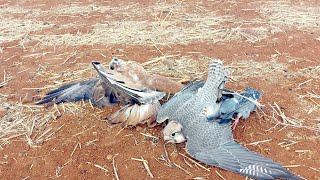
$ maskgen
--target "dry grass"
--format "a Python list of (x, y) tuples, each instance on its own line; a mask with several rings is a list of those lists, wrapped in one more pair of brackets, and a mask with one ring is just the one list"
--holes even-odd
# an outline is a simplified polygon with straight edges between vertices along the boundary
[(16, 40), (21, 40), (32, 32), (46, 28), (49, 28), (53, 25), (49, 25), (43, 22), (41, 22), (34, 20), (28, 20), (10, 19), (2, 19), (0, 22), (0, 43), (8, 42)]
[(320, 22), (319, 24), (320, 14), (320, 7), (316, 7), (298, 6), (289, 5), (290, 1), (270, 1), (262, 5), (260, 9), (261, 13), (267, 20), (271, 25), (280, 26), (286, 26), (301, 29), (320, 28)]
[[(268, 2), (261, 6), (261, 14), (267, 19), (267, 23), (262, 19), (258, 19), (250, 21), (245, 21), (232, 16), (222, 16), (199, 7), (192, 11), (188, 10), (188, 3), (176, 3), (172, 4), (164, 3), (157, 3), (147, 8), (140, 8), (138, 3), (124, 4), (117, 7), (101, 6), (95, 4), (85, 5), (77, 3), (66, 6), (60, 6), (54, 7), (48, 10), (42, 10), (38, 7), (31, 9), (22, 9), (17, 6), (1, 6), (0, 13), (9, 17), (0, 24), (4, 28), (0, 30), (0, 42), (6, 42), (16, 40), (20, 40), (31, 32), (38, 31), (36, 34), (29, 37), (34, 40), (39, 40), (41, 45), (45, 46), (64, 45), (71, 46), (101, 44), (151, 44), (156, 45), (185, 44), (197, 41), (209, 41), (213, 43), (228, 41), (238, 41), (242, 38), (251, 43), (258, 42), (266, 38), (275, 33), (282, 32), (277, 26), (283, 25), (292, 26), (299, 28), (319, 28), (318, 18), (320, 17), (319, 8), (301, 7), (291, 6), (283, 2), (272, 2)], [(74, 17), (88, 17), (91, 12), (106, 14), (106, 12), (127, 17), (124, 21), (110, 20), (110, 15), (106, 15), (105, 20), (98, 20), (89, 33), (65, 34), (51, 34), (38, 32), (44, 28), (52, 29), (53, 26), (45, 25), (47, 23), (35, 21), (35, 19), (44, 15), (51, 17), (67, 16)], [(30, 19), (13, 20), (8, 16), (17, 13), (33, 14), (25, 17)], [(74, 23), (64, 24), (59, 28), (69, 28), (72, 26), (86, 26), (76, 21)], [(247, 28), (241, 28), (245, 25), (251, 24), (255, 27)]]
[(263, 62), (257, 62), (253, 60), (245, 60), (230, 64), (232, 72), (232, 76), (234, 80), (239, 80), (245, 78), (251, 78), (249, 77), (259, 78), (268, 77), (269, 80), (277, 80), (278, 77), (279, 79), (279, 75), (284, 75), (287, 70), (287, 65), (278, 62), (276, 58), (274, 58), (269, 61)]
[(0, 148), (5, 145), (10, 143), (13, 140), (19, 140), (26, 141), (29, 146), (35, 146), (54, 138), (54, 134), (58, 132), (64, 125), (59, 126), (61, 127), (53, 128), (49, 127), (48, 125), (52, 120), (56, 120), (58, 118), (64, 113), (70, 113), (76, 116), (82, 113), (86, 112), (84, 108), (86, 105), (82, 103), (76, 103), (78, 104), (70, 103), (66, 104), (59, 107), (55, 106), (49, 110), (43, 110), (43, 106), (17, 104), (9, 103), (4, 102), (6, 101), (1, 101), (0, 107), (1, 106), (8, 108), (8, 112), (0, 120)]
[(35, 145), (50, 139), (53, 132), (49, 129), (46, 129), (46, 124), (50, 121), (56, 116), (56, 112), (41, 113), (40, 107), (35, 106), (31, 106), (19, 104), (10, 104), (6, 102), (6, 95), (0, 95), (0, 100), (1, 104), (0, 105), (8, 109), (8, 111), (5, 116), (0, 119), (0, 148), (6, 144), (10, 143), (10, 141), (17, 138), (17, 137), (21, 137), (31, 146)]
[[(54, 17), (65, 15), (76, 17), (86, 16), (92, 12), (98, 12), (103, 13), (110, 12), (127, 16), (126, 20), (116, 21), (118, 20), (110, 20), (107, 16), (105, 21), (97, 21), (90, 33), (85, 34), (81, 33), (73, 34), (60, 34), (36, 33), (28, 38), (35, 40), (39, 40), (41, 45), (47, 46), (62, 45), (73, 46), (82, 45), (105, 44), (142, 44), (167, 45), (179, 43), (184, 44), (197, 41), (209, 41), (213, 43), (218, 42), (239, 40), (244, 37), (249, 42), (255, 42), (260, 41), (270, 35), (269, 30), (265, 27), (241, 28), (243, 21), (234, 17), (218, 15), (212, 12), (201, 10), (189, 12), (184, 4), (175, 4), (159, 3), (146, 9), (141, 9), (135, 4), (127, 4), (119, 7), (99, 6), (93, 4), (85, 6), (77, 4), (73, 4), (69, 6), (54, 7), (53, 9), (47, 10), (32, 9), (32, 12), (37, 12), (38, 15), (44, 15)], [(25, 36), (31, 32), (43, 29), (45, 27), (49, 28), (49, 26), (40, 26), (46, 23), (33, 20), (31, 16), (31, 19), (25, 20), (30, 23), (23, 24), (23, 28), (20, 27), (23, 20), (9, 20), (4, 24), (9, 26), (4, 28), (12, 27), (12, 32), (15, 36), (0, 31), (0, 42), (5, 42), (15, 40), (20, 40)], [(19, 8), (9, 6), (0, 10), (0, 14), (4, 14), (9, 11), (12, 13), (19, 12)], [(74, 23), (62, 24), (60, 28), (67, 28), (77, 26), (86, 26), (83, 24), (79, 24), (76, 20)], [(232, 24), (226, 27), (226, 23)], [(138, 15), (140, 20), (136, 21)], [(55, 23), (48, 21), (52, 24)]]
[[(165, 55), (163, 56), (157, 57), (145, 63), (144, 67), (150, 72), (160, 74), (176, 80), (180, 80), (200, 79), (204, 79), (206, 75), (208, 65), (212, 59), (208, 57), (204, 56), (197, 57), (190, 55), (191, 56), (169, 55)], [(231, 71), (231, 79), (237, 81), (244, 79), (251, 78), (263, 78), (268, 77), (269, 80), (274, 81), (285, 75), (292, 75), (297, 72), (290, 72), (286, 64), (278, 62), (277, 57), (273, 56), (270, 61), (259, 62), (252, 60), (248, 59), (242, 60), (235, 60), (236, 62), (225, 66)], [(310, 76), (319, 70), (316, 68), (306, 68), (299, 71), (306, 71), (306, 69), (310, 69), (313, 71), (304, 75), (304, 77)], [(192, 52), (189, 53), (192, 54)], [(272, 74), (272, 76), (269, 75)]]
[(163, 56), (152, 59), (149, 61), (153, 61), (155, 63), (148, 63), (148, 64), (144, 66), (147, 71), (153, 73), (159, 74), (172, 78), (176, 80), (181, 80), (185, 79), (189, 80), (194, 79), (203, 79), (207, 72), (207, 69), (208, 65), (211, 60), (210, 58), (204, 57), (200, 58), (199, 60), (195, 60), (192, 56), (178, 56), (180, 55), (173, 56), (167, 55), (169, 56)]
[(0, 15), (4, 17), (12, 17), (13, 15), (22, 14), (25, 16), (23, 17), (32, 17), (38, 15), (42, 14), (41, 13), (40, 9), (34, 8), (32, 10), (27, 8), (23, 8), (19, 6), (14, 6), (7, 4), (3, 5), (0, 5)]
[(307, 77), (305, 78), (319, 79), (320, 77), (320, 65), (318, 66), (309, 66), (309, 67), (298, 70), (294, 75), (294, 76)]
[[(279, 62), (277, 54), (271, 56), (271, 59), (268, 61), (258, 62), (252, 59), (235, 60), (235, 62), (225, 66), (230, 69), (231, 73), (231, 79), (237, 81), (248, 78), (267, 78), (271, 81), (276, 81), (285, 76), (287, 76), (286, 78), (302, 77), (310, 79), (319, 79), (320, 75), (320, 66), (311, 66), (306, 68), (298, 69), (294, 71), (290, 69), (287, 64)], [(207, 67), (211, 60), (211, 58), (204, 56), (197, 57), (190, 55), (191, 56), (169, 55), (165, 55), (163, 56), (157, 57), (149, 60), (144, 66), (149, 72), (161, 74), (168, 77), (178, 80), (194, 78), (192, 79), (203, 79), (207, 72)], [(299, 58), (291, 57), (289, 60), (296, 60)], [(300, 57), (298, 61), (303, 61)]]
[[(275, 101), (273, 104), (269, 104), (270, 110), (269, 112), (272, 114), (270, 115), (265, 114), (265, 117), (268, 117), (271, 121), (275, 122), (275, 126), (273, 128), (277, 127), (279, 125), (283, 127), (278, 130), (281, 131), (287, 127), (303, 128), (306, 129), (317, 132), (320, 132), (320, 127), (313, 124), (311, 125), (305, 125), (307, 124), (311, 124), (307, 122), (306, 123), (304, 119), (297, 119), (287, 116), (286, 114), (279, 106)], [(271, 127), (270, 129), (272, 129)]]
[(304, 108), (303, 109), (308, 113), (306, 114), (317, 113), (320, 109), (320, 96), (317, 92), (313, 91), (311, 92), (310, 92), (305, 93), (307, 94), (299, 95), (298, 99), (304, 103), (300, 103), (303, 104)]
[[(124, 43), (133, 45), (138, 44), (145, 44), (168, 45), (178, 43), (186, 44), (187, 43), (202, 40), (207, 40), (215, 42), (224, 41), (228, 36), (228, 40), (233, 40), (239, 38), (236, 33), (229, 35), (233, 31), (230, 29), (224, 29), (219, 26), (230, 18), (226, 16), (218, 16), (212, 13), (204, 15), (193, 14), (181, 15), (173, 19), (173, 17), (169, 20), (163, 21), (159, 20), (157, 21), (145, 19), (140, 21), (127, 20), (123, 21), (107, 21), (104, 23), (99, 23), (95, 24), (91, 32), (87, 34), (83, 34), (79, 33), (75, 35), (73, 34), (51, 35), (36, 35), (31, 38), (40, 41), (42, 45), (50, 46), (55, 45), (65, 45), (69, 46), (101, 44), (120, 44)], [(188, 22), (194, 22), (191, 24)]]
[[(44, 110), (42, 106), (22, 104), (21, 102), (7, 102), (7, 97), (10, 95), (0, 94), (0, 105), (8, 110), (4, 116), (0, 120), (0, 148), (5, 145), (10, 143), (13, 140), (19, 140), (26, 141), (29, 146), (35, 146), (54, 138), (54, 134), (58, 132), (64, 125), (56, 128), (52, 128), (46, 125), (50, 122), (58, 118), (64, 113), (70, 113), (76, 116), (80, 114), (86, 112), (85, 107), (90, 105), (82, 102), (76, 103), (61, 104), (61, 106), (55, 106), (48, 110)], [(44, 89), (52, 87), (52, 86), (41, 88), (33, 88), (36, 89)]]
[[(43, 87), (33, 87), (23, 88), (26, 89), (36, 89), (43, 90), (48, 89), (52, 90), (53, 89), (69, 83), (74, 82), (85, 80), (96, 77), (97, 76), (96, 72), (90, 63), (76, 63), (74, 68), (70, 69), (65, 69), (57, 73), (52, 70), (50, 65), (45, 66), (39, 65), (39, 66), (36, 72), (36, 77), (40, 80), (47, 83), (49, 81), (54, 83), (50, 85), (46, 85)], [(109, 66), (105, 63), (103, 63), (103, 66), (105, 67)]]
[(4, 80), (0, 81), (0, 88), (5, 87), (3, 86), (7, 85), (10, 80), (14, 79), (15, 78), (9, 75), (8, 76), (6, 72), (3, 68), (3, 79)]

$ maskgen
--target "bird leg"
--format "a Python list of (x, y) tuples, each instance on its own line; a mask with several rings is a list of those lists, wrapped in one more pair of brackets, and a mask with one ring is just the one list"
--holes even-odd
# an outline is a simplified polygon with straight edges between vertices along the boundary
[(240, 116), (236, 116), (238, 117), (234, 118), (234, 121), (231, 126), (233, 131), (234, 129), (235, 131), (235, 129), (240, 119)]

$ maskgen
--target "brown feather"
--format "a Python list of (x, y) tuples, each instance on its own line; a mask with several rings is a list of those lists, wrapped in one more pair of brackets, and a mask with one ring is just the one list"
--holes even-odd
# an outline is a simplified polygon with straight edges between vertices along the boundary
[(107, 120), (112, 124), (118, 123), (122, 123), (127, 121), (130, 115), (130, 112), (132, 108), (131, 105), (127, 105), (123, 107), (119, 110), (111, 115), (107, 117)]
[[(126, 61), (118, 59), (113, 67), (113, 71), (109, 70), (112, 75), (113, 73), (118, 81), (124, 81), (127, 87), (134, 88), (139, 88), (146, 87), (151, 89), (173, 94), (178, 92), (185, 86), (178, 82), (172, 80), (164, 76), (159, 75), (155, 74), (149, 75), (142, 65), (134, 61)], [(110, 116), (110, 123), (118, 123), (122, 122), (124, 127), (133, 126), (146, 123), (149, 127), (153, 127), (156, 123), (156, 117), (161, 105), (157, 100), (157, 102), (146, 104), (135, 104), (128, 106), (128, 105), (117, 112)], [(121, 61), (121, 63), (118, 62)]]
[(114, 124), (115, 123), (122, 123), (123, 127), (130, 127), (135, 126), (139, 124), (144, 124), (146, 123), (149, 127), (153, 127), (155, 125), (156, 117), (160, 107), (160, 103), (159, 102), (155, 102), (153, 103), (145, 104), (137, 105), (139, 104), (129, 105), (125, 106), (118, 111), (112, 114), (111, 116), (107, 117), (110, 123)]
[(123, 61), (120, 66), (118, 66), (115, 70), (123, 75), (123, 76), (130, 77), (131, 82), (136, 83), (138, 83), (145, 87), (147, 87), (153, 90), (156, 90), (172, 94), (174, 94), (180, 91), (184, 86), (184, 85), (178, 82), (172, 80), (166, 77), (161, 75), (155, 74), (150, 75), (143, 67), (142, 65), (134, 61), (127, 61), (121, 60)]
[(127, 121), (123, 122), (122, 125), (124, 127), (130, 127), (135, 126), (140, 123), (141, 119), (140, 120), (140, 115), (139, 111), (140, 109), (139, 105), (135, 104), (129, 107), (131, 108)]
[(106, 99), (105, 94), (105, 89), (107, 89), (103, 87), (103, 84), (101, 80), (99, 80), (96, 84), (93, 89), (93, 93), (92, 95), (94, 100), (97, 101), (104, 101), (105, 97)]
[(156, 90), (172, 94), (174, 94), (180, 91), (184, 86), (184, 85), (178, 82), (172, 80), (164, 76), (156, 74), (152, 74), (148, 79), (147, 83), (146, 81), (147, 86), (151, 87), (151, 89), (156, 89)]

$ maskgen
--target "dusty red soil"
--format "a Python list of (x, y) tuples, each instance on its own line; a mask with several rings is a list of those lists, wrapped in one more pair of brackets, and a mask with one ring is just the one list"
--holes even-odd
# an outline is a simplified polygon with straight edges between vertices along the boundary
[[(197, 177), (208, 179), (219, 179), (218, 172), (226, 179), (245, 179), (239, 175), (210, 166), (210, 173), (197, 167), (192, 162), (193, 167), (189, 167), (179, 153), (185, 153), (183, 144), (176, 145), (164, 144), (161, 134), (162, 125), (152, 128), (141, 126), (136, 128), (121, 130), (121, 126), (111, 126), (102, 119), (119, 107), (94, 109), (89, 106), (84, 106), (85, 112), (77, 114), (65, 113), (59, 118), (50, 122), (47, 126), (54, 129), (64, 125), (50, 140), (30, 147), (20, 137), (4, 147), (0, 152), (0, 179), (46, 179), (50, 178), (73, 179), (115, 179), (111, 156), (115, 156), (115, 161), (120, 179), (150, 179), (142, 163), (130, 158), (143, 158), (149, 162), (150, 169), (156, 179), (191, 179)], [(311, 114), (307, 114), (298, 102), (297, 94), (302, 94), (313, 91), (320, 94), (319, 85), (319, 77), (292, 76), (293, 72), (311, 66), (318, 66), (320, 62), (319, 58), (320, 50), (319, 31), (312, 31), (296, 30), (292, 28), (283, 33), (274, 34), (257, 43), (249, 43), (244, 39), (237, 41), (211, 43), (210, 41), (192, 42), (184, 45), (180, 44), (175, 44), (168, 46), (159, 46), (160, 51), (169, 54), (191, 55), (189, 52), (200, 52), (191, 56), (195, 59), (204, 56), (220, 58), (227, 64), (236, 63), (248, 59), (258, 62), (268, 62), (273, 54), (278, 54), (278, 62), (287, 64), (288, 68), (285, 72), (268, 77), (260, 78), (249, 77), (233, 83), (229, 83), (227, 87), (238, 90), (250, 86), (261, 90), (264, 94), (262, 104), (277, 102), (287, 116), (304, 119), (306, 125), (319, 126), (319, 121), (312, 120), (320, 115), (319, 109)], [(0, 66), (6, 73), (16, 77), (0, 89), (2, 94), (10, 94), (8, 101), (13, 103), (17, 102), (28, 93), (37, 96), (46, 92), (38, 92), (23, 88), (35, 88), (54, 83), (49, 78), (36, 75), (39, 65), (50, 67), (50, 71), (57, 73), (78, 70), (77, 63), (89, 63), (94, 59), (107, 62), (113, 54), (121, 55), (123, 59), (130, 59), (143, 62), (162, 55), (153, 45), (99, 44), (67, 47), (62, 45), (54, 47), (37, 46), (22, 48), (17, 40), (0, 44), (4, 50), (1, 54)], [(309, 130), (302, 128), (275, 126), (274, 121), (255, 113), (246, 121), (241, 121), (234, 133), (235, 138), (241, 144), (250, 149), (285, 165), (294, 173), (308, 179), (320, 179), (320, 136), (319, 132)], [(88, 32), (94, 23), (105, 20), (105, 15), (114, 19), (126, 18), (125, 15), (114, 14), (94, 13), (82, 18), (58, 16), (53, 18), (47, 15), (36, 17), (37, 20), (52, 18), (52, 23), (61, 24), (77, 21), (88, 26), (72, 27), (67, 29), (45, 30), (37, 31), (32, 33), (62, 34), (67, 33)], [(243, 11), (240, 9), (253, 9), (259, 7), (256, 2), (243, 0), (239, 2), (224, 2), (212, 4), (207, 2), (200, 5), (211, 11), (215, 11), (223, 15), (232, 15), (249, 20), (261, 16), (256, 12)], [(36, 8), (41, 7), (45, 10), (64, 4), (70, 4), (63, 1), (17, 1), (10, 4), (29, 8)], [(165, 154), (164, 145), (167, 150), (171, 161), (181, 166), (192, 174), (188, 174), (176, 167), (169, 167), (162, 161), (157, 159)], [(112, 1), (99, 2), (81, 0), (81, 5), (95, 4), (119, 7), (119, 3)], [(320, 6), (317, 1), (298, 0), (290, 3), (301, 5)], [(45, 52), (54, 52), (35, 58), (22, 58), (27, 55)], [(137, 1), (138, 7), (147, 8), (154, 3), (141, 1)], [(288, 63), (287, 56), (305, 59), (296, 63)], [(75, 58), (71, 57), (64, 65), (60, 65), (75, 51), (82, 53)], [(157, 136), (159, 140), (148, 138), (140, 134), (141, 132)], [(278, 144), (284, 142), (288, 143), (294, 141), (298, 143), (285, 147)], [(62, 59), (54, 59), (55, 55), (66, 53)], [(312, 78), (312, 81), (297, 88), (299, 84)], [(253, 146), (249, 143), (271, 139)], [(136, 19), (153, 18), (147, 15), (146, 17), (137, 16)], [(108, 171), (103, 170), (93, 164), (101, 166)], [(15, 18), (24, 18), (19, 13)], [(191, 11), (196, 9), (192, 6), (188, 6)], [(0, 4), (7, 4), (6, 1), (1, 1)], [(302, 153), (298, 150), (310, 150)], [(105, 55), (108, 59), (103, 58), (101, 54)], [(127, 3), (121, 0), (122, 5)], [(43, 113), (49, 110), (43, 109)], [(267, 114), (270, 109), (266, 108)], [(185, 2), (191, 4), (196, 2)]]

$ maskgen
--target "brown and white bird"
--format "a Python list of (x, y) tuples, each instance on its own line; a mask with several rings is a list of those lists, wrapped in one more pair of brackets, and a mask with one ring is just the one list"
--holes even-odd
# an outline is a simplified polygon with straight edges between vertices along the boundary
[[(111, 106), (120, 103), (124, 105), (121, 109), (108, 117), (109, 122), (114, 123), (123, 123), (123, 127), (134, 126), (140, 123), (146, 123), (150, 126), (154, 125), (157, 113), (160, 107), (159, 101), (165, 94), (165, 92), (173, 93), (172, 89), (176, 89), (177, 92), (184, 85), (173, 81), (165, 77), (156, 75), (149, 75), (145, 69), (138, 63), (133, 61), (125, 61), (117, 58), (113, 58), (109, 65), (109, 69), (103, 69), (100, 63), (96, 62), (92, 63), (100, 77), (98, 77), (83, 81), (73, 83), (65, 85), (46, 94), (46, 96), (39, 102), (36, 104), (45, 104), (49, 106), (53, 104), (58, 104), (64, 102), (73, 102), (83, 100), (90, 100), (93, 105), (100, 107)], [(173, 87), (171, 90), (163, 92), (158, 90), (159, 82), (161, 81), (168, 86)]]

